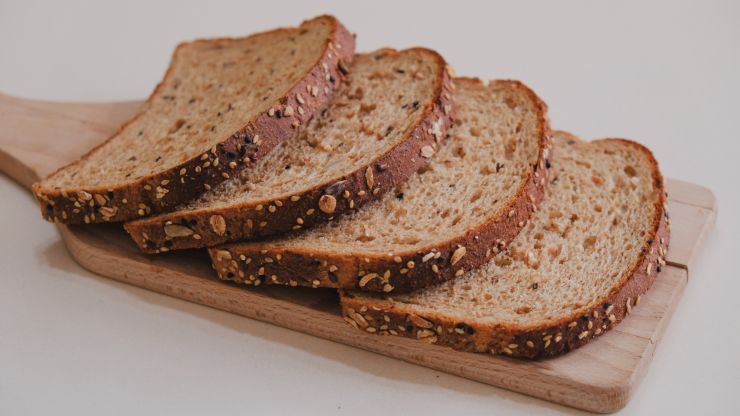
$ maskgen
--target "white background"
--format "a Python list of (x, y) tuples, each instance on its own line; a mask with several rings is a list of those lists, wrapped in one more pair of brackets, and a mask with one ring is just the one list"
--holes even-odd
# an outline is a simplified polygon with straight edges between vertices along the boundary
[[(549, 105), (552, 124), (587, 138), (619, 136), (638, 139), (653, 149), (665, 175), (702, 184), (716, 191), (720, 207), (718, 220), (647, 376), (624, 414), (738, 414), (740, 407), (740, 275), (737, 264), (740, 228), (738, 106), (740, 95), (740, 2), (565, 1), (561, 2), (368, 1), (364, 2), (226, 1), (156, 3), (147, 1), (44, 2), (0, 0), (0, 92), (26, 97), (65, 100), (121, 100), (144, 98), (162, 76), (176, 42), (190, 38), (245, 34), (282, 25), (292, 25), (322, 12), (335, 13), (358, 37), (358, 51), (385, 46), (404, 47), (422, 45), (438, 49), (461, 74), (490, 78), (518, 78), (532, 86)], [(119, 284), (84, 271), (69, 258), (52, 225), (42, 222), (29, 195), (4, 176), (0, 176), (0, 415), (201, 414), (309, 414), (384, 415), (397, 413), (496, 414), (569, 413), (573, 410), (265, 324)]]

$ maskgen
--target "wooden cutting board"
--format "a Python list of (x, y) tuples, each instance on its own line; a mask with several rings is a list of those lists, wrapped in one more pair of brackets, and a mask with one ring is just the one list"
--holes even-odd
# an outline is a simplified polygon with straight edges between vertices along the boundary
[[(483, 354), (465, 353), (400, 337), (371, 335), (351, 328), (340, 317), (337, 295), (332, 290), (278, 287), (242, 288), (218, 281), (204, 252), (173, 253), (157, 256), (140, 254), (120, 226), (113, 224), (89, 226), (59, 226), (60, 233), (73, 257), (85, 268), (111, 278), (167, 295), (256, 319), (435, 369), (562, 404), (597, 412), (613, 412), (624, 406), (643, 377), (674, 309), (684, 290), (693, 261), (704, 239), (713, 226), (716, 209), (715, 199), (711, 191), (698, 185), (669, 179), (667, 184), (672, 225), (672, 236), (668, 263), (654, 285), (631, 315), (621, 325), (581, 349), (554, 359), (530, 362)], [(0, 95), (0, 170), (29, 188), (32, 182), (74, 159), (109, 136), (119, 125), (140, 107), (141, 102), (103, 103), (55, 103), (26, 100)], [(39, 209), (29, 204), (28, 210)]]

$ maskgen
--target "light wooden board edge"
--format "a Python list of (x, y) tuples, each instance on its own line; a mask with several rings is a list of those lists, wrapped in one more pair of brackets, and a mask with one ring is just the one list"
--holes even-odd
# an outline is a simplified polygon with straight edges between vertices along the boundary
[[(60, 231), (71, 254), (79, 264), (89, 270), (110, 278), (170, 296), (277, 325), (311, 335), (374, 352), (405, 361), (572, 407), (603, 413), (613, 412), (626, 405), (646, 370), (676, 304), (687, 284), (686, 270), (668, 265), (656, 282), (656, 288), (644, 296), (640, 306), (635, 309), (630, 319), (639, 319), (641, 315), (651, 318), (656, 311), (649, 306), (660, 290), (668, 293), (669, 304), (657, 299), (661, 315), (655, 331), (649, 335), (641, 350), (629, 353), (629, 359), (634, 358), (616, 379), (602, 374), (602, 381), (583, 380), (580, 373), (568, 378), (561, 370), (587, 357), (593, 362), (603, 355), (603, 348), (614, 348), (630, 321), (625, 321), (618, 327), (582, 349), (555, 359), (531, 362), (483, 354), (457, 352), (445, 347), (431, 345), (406, 338), (368, 334), (349, 327), (336, 311), (328, 311), (284, 299), (278, 299), (259, 290), (251, 290), (226, 284), (210, 276), (197, 276), (172, 269), (163, 265), (146, 265), (128, 257), (112, 256), (107, 247), (90, 240), (91, 233), (71, 232), (68, 226), (60, 226)], [(597, 372), (604, 369), (593, 367), (592, 371)]]

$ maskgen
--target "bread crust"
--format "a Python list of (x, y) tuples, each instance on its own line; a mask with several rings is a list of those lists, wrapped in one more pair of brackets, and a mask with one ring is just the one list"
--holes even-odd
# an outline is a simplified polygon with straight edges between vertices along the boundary
[[(327, 20), (332, 28), (319, 58), (298, 82), (290, 88), (286, 94), (271, 105), (271, 115), (266, 111), (257, 116), (243, 127), (221, 143), (185, 162), (168, 169), (116, 187), (99, 186), (64, 189), (46, 188), (43, 180), (34, 184), (32, 190), (40, 206), (44, 218), (50, 221), (70, 224), (112, 222), (124, 221), (164, 211), (189, 201), (244, 169), (248, 168), (282, 142), (293, 135), (296, 127), (307, 122), (314, 113), (325, 106), (354, 58), (354, 36), (333, 16), (324, 15), (302, 23), (298, 28), (282, 28), (256, 34), (249, 37), (297, 30), (315, 20), (322, 19)], [(142, 115), (142, 111), (123, 124), (116, 133), (104, 142), (92, 149), (78, 160), (55, 171), (48, 177), (82, 162), (98, 149), (112, 140), (129, 124)], [(304, 114), (282, 117), (282, 111), (301, 92), (305, 98)], [(163, 80), (155, 89), (148, 99), (145, 107), (157, 96), (166, 79), (170, 77), (174, 65), (170, 65)], [(229, 43), (233, 38), (224, 38), (209, 40), (198, 40), (194, 42)], [(305, 91), (312, 86), (318, 87), (319, 93), (315, 97)], [(178, 59), (179, 52), (187, 43), (182, 43), (176, 48), (172, 60)], [(324, 71), (325, 64), (332, 78)]]
[[(415, 48), (402, 51), (383, 49), (372, 54), (396, 55), (406, 53), (428, 53), (438, 64), (439, 70), (435, 77), (433, 98), (424, 106), (420, 120), (405, 132), (406, 138), (398, 144), (366, 165), (358, 166), (349, 174), (327, 180), (303, 192), (255, 202), (241, 203), (220, 208), (175, 212), (125, 223), (125, 228), (143, 251), (153, 254), (163, 250), (205, 247), (233, 241), (258, 238), (310, 227), (333, 219), (352, 211), (392, 190), (428, 162), (426, 158), (421, 156), (422, 147), (436, 149), (446, 137), (446, 133), (452, 123), (452, 84), (447, 64), (437, 52), (423, 48)], [(193, 234), (178, 238), (167, 235), (167, 224), (183, 225), (192, 230)], [(330, 214), (321, 210), (321, 200), (326, 194), (335, 200), (335, 205)], [(210, 226), (212, 217), (224, 225), (223, 229)]]
[(530, 359), (551, 357), (579, 348), (612, 328), (624, 319), (639, 302), (640, 298), (651, 286), (664, 266), (670, 235), (670, 221), (666, 206), (666, 196), (663, 179), (652, 153), (640, 144), (622, 139), (604, 139), (622, 142), (648, 155), (656, 189), (659, 194), (648, 235), (641, 252), (621, 280), (606, 294), (596, 301), (565, 317), (536, 325), (526, 326), (505, 323), (489, 325), (460, 321), (440, 313), (432, 312), (419, 314), (401, 304), (379, 297), (366, 297), (360, 299), (345, 291), (339, 291), (342, 311), (346, 321), (357, 328), (376, 333), (410, 337), (468, 352), (483, 352)]
[[(286, 248), (264, 244), (229, 244), (208, 250), (220, 278), (253, 284), (256, 279), (264, 283), (365, 290), (376, 292), (407, 292), (447, 280), (484, 264), (500, 250), (504, 249), (526, 224), (543, 197), (549, 171), (551, 152), (551, 144), (545, 103), (531, 90), (519, 81), (495, 81), (488, 84), (489, 88), (502, 86), (519, 90), (528, 96), (537, 108), (539, 152), (538, 158), (519, 188), (497, 212), (484, 222), (460, 235), (428, 245), (419, 250), (396, 252), (386, 255), (362, 253), (338, 253)], [(457, 78), (462, 82), (471, 82), (483, 85), (481, 80), (469, 78)], [(455, 254), (462, 246), (465, 253), (460, 259)]]

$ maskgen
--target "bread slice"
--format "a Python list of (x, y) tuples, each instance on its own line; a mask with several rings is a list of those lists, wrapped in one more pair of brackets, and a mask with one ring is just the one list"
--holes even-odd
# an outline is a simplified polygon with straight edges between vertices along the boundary
[(58, 170), (32, 187), (46, 220), (68, 223), (90, 223), (128, 220), (162, 211), (188, 201), (252, 164), (294, 133), (295, 129), (309, 120), (313, 113), (326, 104), (353, 60), (355, 38), (332, 16), (320, 16), (293, 28), (279, 29), (242, 38), (201, 40), (180, 44), (175, 50), (170, 67), (140, 113), (127, 122), (113, 136), (78, 160)]
[(404, 181), (426, 162), (444, 138), (449, 125), (451, 83), (444, 60), (434, 51), (417, 48), (398, 52), (390, 49), (359, 55), (347, 80), (338, 90), (328, 108), (315, 118), (294, 138), (285, 142), (282, 147), (261, 160), (254, 167), (212, 189), (195, 201), (172, 212), (127, 223), (124, 227), (142, 249), (149, 252), (209, 246), (225, 242), (260, 237), (299, 229), (330, 220), (345, 212), (353, 211)]
[(251, 284), (274, 283), (319, 287), (359, 288), (371, 291), (408, 291), (452, 278), (483, 264), (518, 233), (527, 221), (542, 196), (548, 169), (549, 140), (545, 106), (533, 92), (521, 83), (513, 81), (499, 81), (486, 85), (477, 79), (455, 79), (456, 122), (450, 130), (451, 138), (429, 165), (379, 202), (334, 222), (297, 235), (261, 242), (228, 244), (209, 251), (220, 278)]
[(444, 284), (391, 298), (358, 292), (341, 293), (343, 313), (350, 324), (367, 332), (405, 336), (462, 350), (531, 358), (557, 355), (581, 346), (612, 328), (628, 315), (664, 267), (669, 240), (669, 224), (663, 180), (655, 160), (649, 150), (634, 142), (618, 139), (583, 142), (564, 134), (556, 134), (553, 174), (544, 202), (520, 235), (515, 238), (507, 253), (501, 253), (484, 267)]

